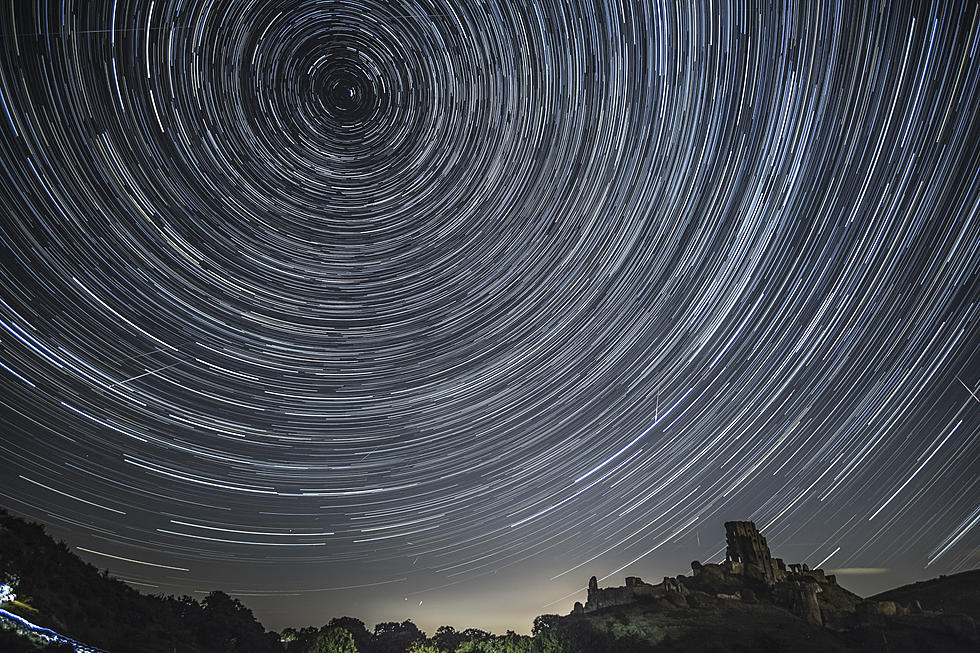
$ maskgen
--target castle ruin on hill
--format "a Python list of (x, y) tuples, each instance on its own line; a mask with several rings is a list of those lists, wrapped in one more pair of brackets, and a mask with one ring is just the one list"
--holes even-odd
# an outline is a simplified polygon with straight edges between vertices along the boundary
[(638, 577), (627, 577), (625, 586), (599, 589), (596, 577), (590, 578), (586, 605), (576, 604), (576, 611), (589, 612), (608, 607), (663, 598), (678, 604), (687, 602), (684, 597), (695, 591), (720, 590), (710, 592), (719, 598), (740, 599), (760, 593), (770, 593), (775, 601), (786, 606), (799, 616), (812, 623), (821, 624), (822, 620), (817, 595), (825, 587), (836, 584), (836, 578), (818, 569), (811, 569), (805, 564), (785, 564), (781, 558), (773, 558), (765, 538), (757, 529), (754, 523), (747, 521), (725, 522), (727, 546), (725, 561), (719, 564), (702, 564), (696, 561), (692, 563), (693, 577), (666, 577), (658, 584), (645, 583)]
[(810, 578), (819, 583), (837, 584), (834, 575), (826, 576), (821, 569), (811, 569), (805, 564), (791, 564), (787, 566), (781, 558), (773, 558), (765, 538), (756, 528), (753, 522), (745, 521), (725, 522), (727, 546), (725, 563), (721, 565), (733, 574), (759, 578), (769, 586), (795, 578)]

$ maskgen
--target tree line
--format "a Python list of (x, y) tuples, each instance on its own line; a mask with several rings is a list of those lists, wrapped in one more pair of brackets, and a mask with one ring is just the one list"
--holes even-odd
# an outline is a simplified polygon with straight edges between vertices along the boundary
[[(451, 626), (440, 626), (430, 638), (410, 621), (379, 623), (370, 631), (360, 619), (338, 616), (321, 627), (289, 628), (280, 633), (266, 631), (247, 606), (222, 591), (213, 591), (202, 599), (144, 594), (77, 557), (64, 543), (53, 540), (40, 525), (11, 516), (0, 507), (0, 582), (15, 587), (18, 602), (4, 607), (34, 623), (112, 653), (588, 653), (645, 651), (642, 642), (629, 642), (594, 629), (586, 620), (548, 615), (536, 618), (531, 636), (509, 632), (499, 636), (477, 629), (457, 630)], [(40, 645), (17, 635), (8, 620), (0, 620), (0, 651), (37, 651)]]

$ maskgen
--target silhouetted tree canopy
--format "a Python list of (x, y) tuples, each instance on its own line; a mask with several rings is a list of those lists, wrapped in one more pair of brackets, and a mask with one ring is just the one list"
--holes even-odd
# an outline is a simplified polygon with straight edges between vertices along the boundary
[(338, 627), (328, 627), (325, 631), (319, 634), (311, 647), (307, 649), (307, 653), (358, 653), (353, 637), (346, 629)]
[(373, 637), (371, 632), (367, 629), (363, 621), (349, 616), (342, 616), (330, 620), (326, 627), (338, 627), (347, 630), (353, 638), (355, 645), (360, 653), (368, 653), (371, 649)]
[(376, 624), (373, 639), (373, 653), (403, 653), (416, 641), (425, 639), (425, 635), (411, 620), (406, 620), (400, 623), (396, 622), (384, 622)]
[(432, 642), (438, 651), (443, 651), (454, 652), (459, 645), (464, 641), (464, 636), (451, 626), (440, 626), (432, 638)]
[(556, 614), (545, 614), (536, 617), (533, 622), (532, 631), (532, 635), (538, 635), (538, 634), (556, 627), (560, 619), (560, 616)]

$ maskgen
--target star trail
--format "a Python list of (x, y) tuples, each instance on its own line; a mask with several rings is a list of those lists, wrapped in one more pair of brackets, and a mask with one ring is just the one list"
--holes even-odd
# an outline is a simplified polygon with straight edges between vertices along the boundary
[(7, 0), (0, 12), (0, 218), (3, 233), (0, 278), (0, 505), (46, 525), (84, 558), (146, 591), (196, 595), (220, 588), (244, 600), (269, 627), (320, 624), (345, 613), (372, 622), (410, 618), (429, 631), (441, 624), (527, 631), (535, 614), (569, 610), (591, 574), (617, 585), (626, 573), (653, 578), (685, 572), (690, 561), (723, 558), (724, 520), (754, 519), (783, 558), (841, 570), (841, 583), (861, 593), (980, 564), (980, 88), (978, 3), (698, 3), (641, 1), (241, 0)]

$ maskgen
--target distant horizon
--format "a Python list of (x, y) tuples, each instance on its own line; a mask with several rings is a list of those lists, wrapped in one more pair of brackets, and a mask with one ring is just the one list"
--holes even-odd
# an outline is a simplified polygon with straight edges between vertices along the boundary
[[(582, 596), (578, 598), (570, 598), (560, 604), (568, 603), (567, 609), (546, 609), (532, 616), (528, 621), (528, 625), (524, 630), (518, 627), (505, 625), (496, 628), (470, 623), (456, 623), (450, 621), (426, 624), (418, 619), (410, 616), (386, 618), (375, 621), (367, 620), (356, 614), (342, 614), (332, 615), (321, 623), (297, 624), (287, 624), (281, 627), (273, 628), (256, 614), (256, 618), (269, 630), (280, 633), (286, 628), (299, 628), (305, 626), (319, 627), (325, 625), (333, 618), (346, 616), (360, 619), (371, 632), (376, 624), (384, 622), (402, 622), (407, 619), (413, 622), (428, 636), (432, 636), (439, 626), (451, 626), (460, 631), (470, 628), (478, 628), (496, 635), (505, 634), (508, 630), (530, 636), (534, 618), (544, 614), (554, 614), (565, 615), (570, 614), (576, 601), (584, 603), (587, 584), (582, 589)], [(980, 569), (979, 566), (950, 574), (937, 574), (917, 577), (913, 576), (896, 584), (888, 583), (867, 584), (871, 589), (858, 591), (857, 586), (849, 581), (850, 578), (866, 577), (872, 575), (880, 577), (882, 574), (841, 574), (839, 570), (825, 569), (826, 573), (838, 575), (838, 583), (863, 598), (869, 598), (889, 590), (920, 582), (927, 581)], [(636, 574), (624, 574), (620, 581), (599, 587), (624, 585), (626, 576)], [(667, 576), (675, 576), (679, 574), (690, 575), (690, 568), (685, 572), (667, 572)], [(237, 597), (252, 609), (247, 595)], [(641, 572), (639, 576), (645, 580), (659, 581), (663, 578), (644, 577)]]
[[(256, 619), (269, 631), (280, 633), (287, 628), (322, 627), (332, 619), (342, 617), (351, 617), (361, 620), (370, 632), (378, 623), (411, 621), (428, 636), (432, 636), (439, 626), (453, 626), (458, 632), (473, 627), (499, 636), (509, 631), (529, 636), (535, 617), (545, 614), (555, 614), (566, 615), (571, 613), (575, 602), (585, 603), (589, 574), (582, 587), (581, 595), (557, 601), (554, 605), (530, 616), (525, 629), (500, 620), (495, 627), (493, 621), (466, 622), (442, 621), (422, 621), (410, 606), (409, 612), (400, 613), (393, 611), (391, 615), (368, 619), (354, 611), (329, 615), (320, 622), (299, 623), (295, 622), (277, 622), (263, 617), (263, 611), (254, 605), (256, 598), (269, 599), (246, 593), (237, 593), (223, 587), (214, 587), (181, 593), (162, 593), (177, 596), (187, 595), (201, 601), (211, 591), (221, 591), (239, 600), (255, 614)], [(888, 569), (870, 568), (855, 568), (855, 573), (846, 573), (850, 570), (823, 568), (827, 574), (836, 574), (840, 585), (864, 598), (879, 594), (892, 589), (953, 574), (938, 574), (903, 580), (897, 583), (885, 582), (854, 584), (848, 581), (871, 577), (875, 579), (893, 578)], [(663, 576), (691, 575), (690, 563), (685, 570), (667, 571), (659, 576), (652, 575), (644, 576), (641, 569), (624, 570), (620, 579), (610, 578), (608, 583), (600, 582), (599, 587), (616, 587), (624, 585), (627, 576), (638, 576), (648, 582), (659, 583)], [(112, 570), (111, 566), (100, 565), (98, 556), (87, 555), (69, 542), (65, 542), (71, 551), (81, 559), (100, 569), (108, 569), (111, 577), (121, 580), (141, 593), (147, 595), (162, 594), (129, 581)], [(44, 526), (49, 535), (58, 540), (43, 521), (37, 520), (0, 505), (0, 509), (6, 509), (10, 514)], [(777, 549), (773, 551), (773, 557), (783, 557)], [(980, 568), (979, 564), (975, 569), (969, 569), (956, 573), (966, 573)], [(723, 561), (725, 557), (723, 553), (714, 563)], [(859, 591), (859, 586), (873, 588)], [(798, 561), (786, 559), (787, 563)], [(706, 559), (698, 562), (713, 562)], [(567, 604), (567, 608), (557, 609)], [(519, 592), (521, 587), (513, 588)]]

